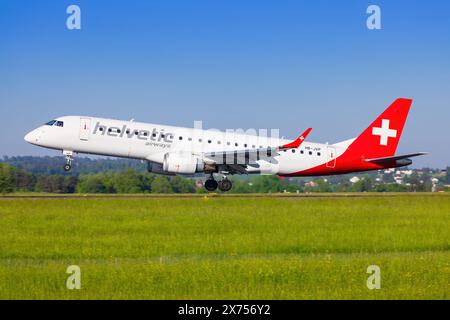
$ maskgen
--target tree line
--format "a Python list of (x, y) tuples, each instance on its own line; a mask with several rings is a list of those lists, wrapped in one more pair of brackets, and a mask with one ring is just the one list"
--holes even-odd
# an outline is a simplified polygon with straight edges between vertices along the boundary
[[(72, 174), (50, 174), (32, 173), (5, 163), (0, 163), (0, 193), (23, 192), (70, 193), (121, 193), (125, 194), (142, 193), (204, 193), (205, 191), (201, 185), (197, 183), (200, 178), (186, 178), (178, 176), (162, 176), (140, 171), (130, 168), (120, 171), (111, 171), (76, 175)], [(401, 185), (394, 183), (379, 183), (368, 175), (362, 177), (357, 183), (350, 183), (347, 178), (337, 177), (332, 177), (328, 179), (318, 178), (312, 180), (298, 179), (281, 179), (275, 176), (232, 177), (234, 186), (230, 193), (273, 193), (288, 192), (292, 193), (301, 192), (392, 192), (415, 191), (431, 191), (431, 186), (426, 183), (420, 183), (418, 177), (411, 176), (409, 185)]]
[[(82, 174), (98, 173), (110, 171), (124, 171), (128, 169), (132, 169), (141, 172), (146, 172), (146, 163), (144, 162), (130, 159), (114, 158), (99, 158), (77, 157), (75, 162), (73, 164), (73, 168), (77, 175)], [(64, 157), (60, 156), (44, 156), (40, 157), (34, 156), (4, 156), (0, 161), (34, 174), (51, 175), (63, 175), (66, 173), (63, 169), (63, 165), (65, 161)]]
[[(65, 160), (61, 157), (4, 157), (0, 162), (0, 193), (19, 192), (76, 193), (201, 193), (206, 192), (198, 181), (205, 180), (204, 174), (193, 178), (186, 178), (178, 176), (161, 176), (146, 172), (146, 163), (137, 160), (104, 158), (94, 159), (80, 157), (76, 160), (73, 172), (68, 174), (63, 171), (61, 165)], [(230, 193), (326, 192), (377, 192), (432, 191), (431, 178), (436, 175), (436, 170), (428, 169), (421, 169), (420, 177), (416, 171), (404, 178), (404, 184), (397, 184), (394, 180), (394, 174), (385, 174), (376, 171), (357, 174), (350, 174), (325, 177), (280, 179), (276, 176), (232, 176), (233, 188)], [(441, 186), (450, 184), (450, 172), (447, 167), (445, 174), (438, 174)], [(351, 183), (350, 178), (357, 176), (361, 179), (355, 183)]]
[(33, 174), (5, 163), (0, 163), (0, 193), (23, 192), (71, 193), (176, 193), (192, 193), (196, 192), (195, 180), (176, 176), (172, 177), (160, 176), (148, 173), (142, 173), (132, 169), (127, 169), (120, 172), (109, 171), (104, 173), (82, 174), (78, 176), (74, 175), (52, 174)]

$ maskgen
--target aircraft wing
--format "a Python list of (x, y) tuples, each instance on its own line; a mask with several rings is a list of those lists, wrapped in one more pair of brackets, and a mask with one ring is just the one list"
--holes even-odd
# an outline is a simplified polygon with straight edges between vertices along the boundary
[(213, 163), (220, 165), (227, 171), (234, 173), (246, 173), (245, 168), (249, 165), (253, 167), (260, 167), (256, 161), (263, 159), (269, 159), (276, 155), (281, 150), (291, 149), (300, 147), (303, 142), (311, 131), (313, 128), (309, 128), (304, 132), (295, 140), (290, 143), (277, 147), (259, 148), (247, 149), (243, 150), (223, 151), (208, 152), (203, 154), (205, 158), (206, 162)]

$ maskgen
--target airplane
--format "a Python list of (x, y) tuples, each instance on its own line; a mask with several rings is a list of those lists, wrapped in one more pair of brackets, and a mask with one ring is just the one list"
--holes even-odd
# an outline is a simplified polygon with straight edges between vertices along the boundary
[[(50, 121), (27, 134), (24, 138), (27, 142), (38, 146), (62, 151), (66, 159), (64, 171), (70, 171), (74, 155), (79, 153), (138, 159), (146, 161), (148, 172), (167, 175), (192, 175), (200, 173), (209, 175), (204, 184), (205, 189), (211, 192), (217, 189), (224, 192), (231, 190), (232, 184), (227, 176), (237, 174), (273, 174), (281, 177), (322, 176), (400, 167), (413, 164), (410, 158), (427, 154), (423, 152), (395, 155), (396, 150), (412, 103), (411, 99), (400, 98), (396, 100), (357, 137), (333, 144), (324, 144), (305, 141), (312, 128), (309, 128), (293, 141), (281, 138), (272, 138), (240, 133), (227, 133), (216, 131), (162, 125), (83, 116), (63, 116)], [(215, 176), (223, 176), (220, 180), (216, 180)]]

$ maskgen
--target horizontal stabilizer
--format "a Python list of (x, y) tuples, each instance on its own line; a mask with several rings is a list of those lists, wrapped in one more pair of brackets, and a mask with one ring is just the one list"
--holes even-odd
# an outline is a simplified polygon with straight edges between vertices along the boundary
[(376, 158), (370, 159), (365, 159), (366, 162), (378, 163), (379, 164), (395, 161), (399, 160), (406, 159), (413, 157), (429, 154), (425, 152), (418, 152), (420, 153), (415, 153), (411, 154), (401, 155), (389, 157)]

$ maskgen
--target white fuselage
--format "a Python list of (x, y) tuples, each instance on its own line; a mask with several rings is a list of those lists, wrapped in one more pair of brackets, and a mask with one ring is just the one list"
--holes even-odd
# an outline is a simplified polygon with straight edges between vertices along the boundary
[[(48, 148), (72, 152), (147, 160), (156, 163), (163, 163), (166, 154), (185, 153), (190, 153), (206, 161), (211, 160), (204, 155), (216, 152), (240, 151), (258, 148), (276, 147), (290, 142), (291, 140), (245, 134), (224, 132), (144, 123), (91, 117), (66, 116), (55, 119), (59, 125), (44, 125), (27, 134), (25, 140), (33, 144)], [(326, 163), (333, 165), (333, 160), (343, 153), (352, 140), (334, 145), (305, 142), (297, 149), (290, 149), (280, 152), (271, 159), (259, 159), (257, 168), (249, 167), (247, 173), (288, 174), (305, 170)]]

